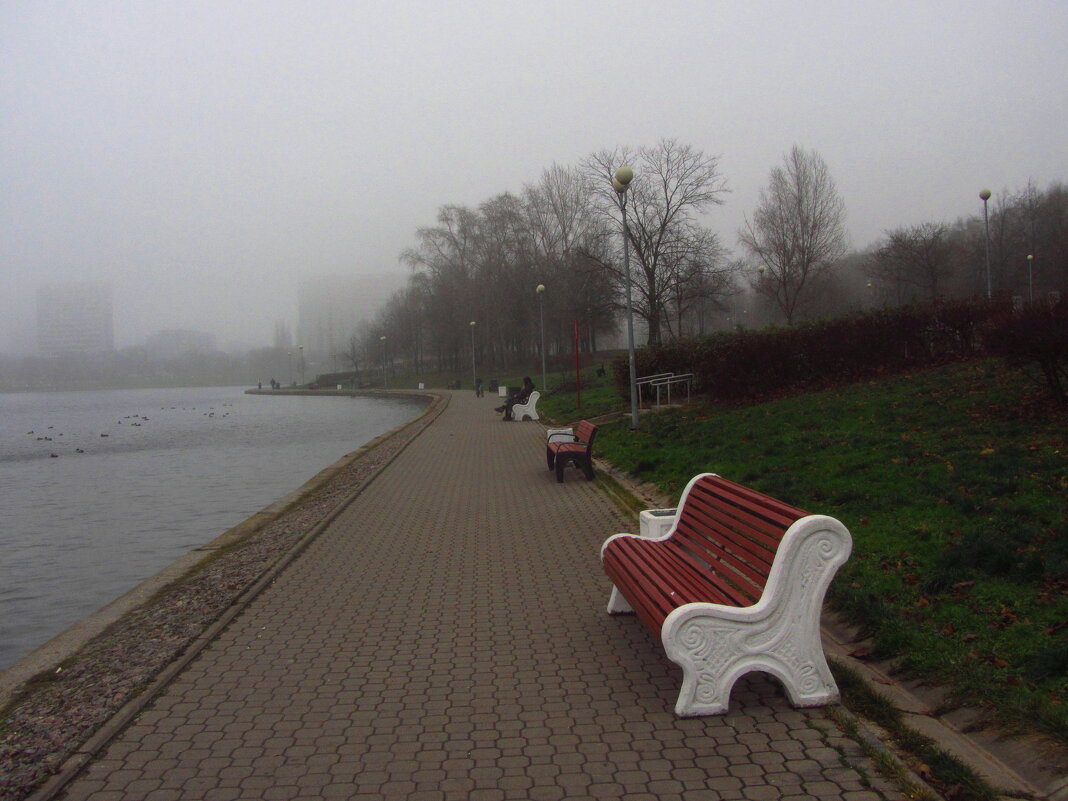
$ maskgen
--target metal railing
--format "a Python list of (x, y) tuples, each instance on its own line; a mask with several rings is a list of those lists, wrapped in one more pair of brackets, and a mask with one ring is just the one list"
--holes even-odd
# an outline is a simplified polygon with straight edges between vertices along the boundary
[(638, 396), (639, 406), (642, 399), (642, 390), (643, 386), (652, 385), (654, 382), (670, 378), (675, 374), (671, 372), (667, 372), (658, 374), (640, 377), (635, 380), (636, 389)]
[(689, 374), (677, 375), (669, 374), (650, 382), (650, 385), (656, 388), (657, 398), (657, 406), (660, 407), (660, 393), (661, 387), (666, 387), (667, 403), (671, 404), (671, 385), (685, 382), (687, 397), (686, 401), (688, 405), (690, 401), (690, 393), (693, 374)]

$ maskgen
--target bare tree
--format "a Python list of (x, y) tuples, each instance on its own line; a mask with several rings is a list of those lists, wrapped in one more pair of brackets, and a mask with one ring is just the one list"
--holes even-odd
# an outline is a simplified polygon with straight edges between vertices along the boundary
[[(647, 321), (649, 345), (659, 344), (664, 323), (666, 306), (672, 293), (677, 296), (684, 282), (689, 295), (718, 291), (729, 283), (730, 265), (725, 262), (718, 237), (699, 222), (697, 216), (711, 206), (723, 204), (722, 195), (727, 191), (724, 178), (719, 171), (719, 158), (666, 138), (654, 146), (634, 151), (626, 148), (597, 152), (586, 159), (584, 167), (594, 199), (602, 213), (609, 217), (614, 230), (620, 230), (623, 202), (628, 204), (628, 237), (636, 266), (632, 278), (635, 312)], [(631, 166), (636, 174), (625, 196), (615, 193), (611, 181), (615, 170), (622, 165)], [(602, 262), (621, 285), (624, 279), (622, 260)]]
[(610, 260), (612, 236), (605, 219), (594, 206), (585, 177), (579, 169), (554, 166), (545, 170), (537, 184), (525, 186), (524, 196), (540, 282), (547, 284), (547, 291), (543, 299), (546, 305), (550, 348), (560, 352), (569, 349), (574, 322), (579, 324), (582, 349), (595, 351), (599, 333), (615, 332), (618, 306), (618, 287), (601, 265)]
[(793, 324), (799, 309), (807, 298), (806, 293), (819, 279), (832, 271), (836, 262), (845, 252), (844, 206), (826, 164), (817, 152), (805, 150), (795, 145), (785, 158), (783, 165), (772, 169), (767, 188), (761, 190), (760, 201), (752, 220), (746, 219), (745, 227), (739, 231), (739, 241), (764, 268), (754, 287), (757, 292), (773, 299), (789, 324)]
[(664, 301), (662, 320), (670, 339), (704, 334), (712, 313), (726, 310), (726, 300), (739, 292), (734, 279), (740, 266), (735, 263), (725, 264), (726, 253), (715, 234), (704, 228), (692, 233), (697, 237), (709, 238), (709, 241), (687, 243), (688, 254), (673, 272), (671, 280), (663, 293)]
[(577, 169), (564, 167), (554, 164), (551, 168), (544, 170), (538, 183), (524, 187), (524, 197), (532, 234), (540, 251), (547, 254), (563, 255), (602, 231), (595, 224), (595, 213), (583, 174)]
[(359, 335), (354, 331), (350, 335), (341, 354), (346, 362), (351, 365), (353, 373), (353, 387), (356, 388), (362, 383), (359, 366), (361, 360), (362, 352), (361, 343)]
[(424, 312), (428, 320), (429, 334), (428, 343), (432, 346), (439, 369), (454, 368), (460, 364), (469, 323), (472, 318), (475, 301), (470, 290), (477, 284), (481, 227), (480, 214), (465, 207), (449, 205), (439, 208), (438, 226), (419, 228), (416, 234), (418, 245), (403, 252), (400, 257), (427, 288)]
[(924, 223), (916, 226), (900, 228), (887, 232), (887, 239), (874, 254), (867, 272), (871, 278), (893, 287), (897, 302), (901, 303), (909, 299), (905, 286), (915, 287), (933, 300), (938, 297), (953, 271), (954, 263), (953, 255), (954, 247), (948, 227), (940, 223)]
[(996, 289), (1018, 295), (1040, 295), (1051, 289), (1062, 289), (1068, 281), (1068, 260), (1064, 259), (1068, 242), (1068, 196), (1063, 185), (1053, 184), (1043, 193), (1030, 181), (1025, 189), (1014, 194), (1003, 193), (991, 214), (991, 249)]

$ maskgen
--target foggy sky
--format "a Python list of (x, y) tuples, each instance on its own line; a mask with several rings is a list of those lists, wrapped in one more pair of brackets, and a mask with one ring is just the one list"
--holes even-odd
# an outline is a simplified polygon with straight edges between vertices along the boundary
[(574, 165), (590, 152), (619, 145), (643, 146), (668, 136), (718, 156), (731, 194), (706, 220), (731, 249), (771, 170), (795, 143), (821, 153), (844, 196), (853, 247), (866, 248), (888, 228), (981, 214), (980, 189), (1013, 191), (1068, 180), (1068, 2), (1004, 2), (578, 2), (254, 1), (0, 2), (0, 352), (34, 348), (34, 288), (45, 282), (103, 280), (114, 284), (117, 346), (141, 344), (155, 330), (182, 327), (214, 332), (222, 344), (268, 345), (275, 319), (296, 327), (296, 288), (301, 275), (403, 271), (397, 256), (444, 203), (475, 204), (535, 181), (551, 164)]

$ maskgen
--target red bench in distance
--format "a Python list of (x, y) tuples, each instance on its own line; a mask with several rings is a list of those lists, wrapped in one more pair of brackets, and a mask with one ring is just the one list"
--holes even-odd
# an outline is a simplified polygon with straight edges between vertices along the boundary
[(569, 461), (582, 470), (587, 480), (591, 480), (595, 477), (592, 462), (592, 446), (597, 430), (597, 426), (585, 420), (579, 423), (571, 433), (559, 430), (549, 432), (546, 448), (546, 457), (549, 470), (555, 469), (557, 481), (562, 484), (564, 469)]

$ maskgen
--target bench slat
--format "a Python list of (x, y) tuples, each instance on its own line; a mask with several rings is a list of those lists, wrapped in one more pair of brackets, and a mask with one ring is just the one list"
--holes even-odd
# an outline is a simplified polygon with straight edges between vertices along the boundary
[(729, 589), (708, 578), (708, 574), (700, 566), (694, 565), (681, 549), (657, 548), (648, 548), (650, 541), (634, 539), (619, 543), (620, 550), (611, 557), (620, 563), (633, 566), (632, 573), (650, 579), (644, 584), (655, 584), (667, 588), (665, 594), (670, 596), (673, 591), (683, 598), (668, 604), (669, 608), (701, 598), (710, 592), (716, 596), (714, 602), (734, 603), (735, 599)]
[(735, 580), (742, 580), (755, 586), (756, 596), (760, 594), (774, 558), (774, 553), (755, 547), (730, 528), (706, 520), (702, 529), (700, 520), (690, 517), (680, 520), (676, 529), (677, 545), (686, 549), (715, 572)]
[[(681, 515), (677, 527), (680, 540), (699, 550), (710, 548), (717, 552), (728, 546), (741, 559), (762, 567), (769, 567), (774, 557), (774, 550), (780, 538), (767, 535), (759, 536), (760, 532), (741, 525), (734, 519), (720, 515), (702, 514), (699, 510), (691, 509)], [(767, 540), (771, 540), (773, 544), (770, 548)]]
[(688, 496), (672, 539), (685, 548), (701, 563), (741, 590), (748, 603), (755, 603), (762, 592), (780, 540), (788, 526), (807, 513), (803, 511), (719, 477), (711, 477), (694, 486)]
[(596, 427), (590, 422), (583, 420), (577, 425), (575, 433), (576, 435), (576, 439), (581, 442), (589, 442)]
[(587, 449), (587, 444), (574, 442), (569, 443), (552, 442), (554, 443), (548, 443), (548, 447), (556, 453), (564, 452), (585, 453)]
[(694, 530), (695, 520), (680, 520), (676, 532), (679, 536), (676, 545), (684, 548), (715, 571), (730, 577), (743, 577), (757, 587), (757, 595), (761, 591), (774, 558), (774, 553), (763, 550), (756, 550), (733, 531), (722, 527), (706, 523), (707, 529), (703, 531)]
[(624, 554), (617, 554), (618, 558), (610, 564), (606, 561), (605, 566), (606, 572), (615, 584), (642, 588), (643, 592), (635, 596), (631, 603), (632, 607), (644, 625), (654, 634), (658, 633), (663, 620), (674, 607), (669, 591), (665, 591), (664, 576), (650, 575), (648, 563), (642, 563), (623, 558)]
[(677, 606), (696, 601), (707, 601), (734, 606), (749, 606), (759, 598), (759, 593), (746, 595), (725, 583), (721, 584), (708, 574), (707, 569), (695, 564), (683, 550), (678, 548), (648, 548), (656, 543), (647, 540), (628, 539), (617, 541), (605, 555), (604, 569), (617, 586), (637, 586), (642, 588), (635, 610), (648, 628), (656, 634), (665, 617)]
[[(691, 498), (699, 503), (699, 508), (707, 508), (710, 503), (718, 514), (729, 514), (757, 531), (761, 531), (769, 536), (768, 547), (775, 548), (782, 536), (773, 532), (782, 532), (795, 520), (806, 515), (806, 511), (778, 502), (770, 505), (764, 501), (774, 501), (755, 492), (723, 480), (726, 484), (721, 484), (715, 487), (698, 485), (691, 491)], [(742, 494), (736, 490), (746, 490)]]
[(706, 574), (720, 586), (723, 593), (729, 595), (728, 603), (739, 606), (748, 606), (757, 601), (763, 592), (766, 576), (743, 561), (732, 558), (729, 552), (714, 553), (707, 551), (696, 551), (679, 542), (675, 547), (689, 558), (690, 563), (698, 570)]
[(617, 586), (639, 588), (629, 600), (645, 624), (655, 633), (673, 608), (696, 600), (740, 607), (756, 604), (763, 593), (779, 543), (787, 528), (807, 512), (718, 476), (708, 476), (692, 486), (679, 513), (679, 519), (670, 538), (661, 542), (626, 538), (615, 541), (604, 555), (605, 570)]
[[(772, 526), (785, 528), (795, 520), (806, 515), (806, 511), (720, 477), (715, 477), (716, 493), (727, 499), (755, 518), (767, 521)], [(701, 487), (699, 494), (710, 492), (711, 486)]]

